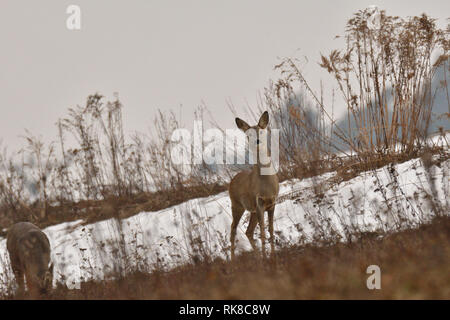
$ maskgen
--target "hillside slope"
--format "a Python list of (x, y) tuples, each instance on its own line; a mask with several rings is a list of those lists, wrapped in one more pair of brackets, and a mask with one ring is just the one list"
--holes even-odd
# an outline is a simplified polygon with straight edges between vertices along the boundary
[[(356, 234), (366, 233), (383, 234), (390, 231), (418, 226), (449, 208), (449, 181), (448, 176), (450, 161), (438, 155), (427, 160), (415, 159), (396, 165), (390, 165), (375, 171), (365, 172), (350, 180), (340, 183), (335, 183), (337, 172), (329, 173), (309, 179), (285, 181), (280, 187), (280, 202), (276, 207), (275, 215), (276, 245), (277, 249), (288, 246), (339, 240), (348, 242)], [(70, 287), (77, 287), (80, 282), (106, 279), (110, 276), (135, 271), (169, 270), (187, 263), (218, 258), (228, 259), (229, 233), (231, 221), (231, 210), (228, 196), (226, 192), (206, 198), (194, 199), (170, 208), (154, 212), (144, 212), (121, 221), (111, 219), (86, 225), (80, 220), (48, 227), (43, 231), (49, 236), (53, 249), (52, 258), (55, 263), (55, 283), (63, 283)], [(0, 240), (0, 284), (2, 292), (9, 291), (13, 279), (5, 246), (5, 240)], [(249, 251), (251, 247), (245, 235), (245, 230), (248, 219), (247, 214), (238, 229), (237, 242), (237, 252)]]

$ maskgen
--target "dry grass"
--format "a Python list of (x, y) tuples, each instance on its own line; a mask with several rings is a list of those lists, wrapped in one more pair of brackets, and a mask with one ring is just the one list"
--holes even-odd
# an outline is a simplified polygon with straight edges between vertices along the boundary
[[(202, 165), (192, 165), (191, 174), (184, 174), (171, 160), (171, 133), (180, 126), (172, 113), (159, 113), (155, 120), (155, 136), (150, 137), (136, 133), (129, 139), (125, 138), (122, 122), (122, 105), (119, 100), (105, 102), (102, 96), (96, 94), (88, 97), (85, 107), (70, 108), (68, 117), (58, 121), (59, 136), (58, 140), (47, 145), (39, 138), (27, 133), (25, 137), (26, 145), (19, 152), (9, 155), (5, 149), (0, 157), (0, 229), (6, 228), (17, 221), (30, 221), (42, 227), (68, 221), (83, 219), (89, 222), (115, 217), (123, 218), (144, 211), (158, 210), (172, 206), (193, 198), (204, 197), (226, 190), (226, 182), (212, 174), (209, 167)], [(66, 139), (69, 134), (74, 142), (71, 148), (67, 148)]]
[[(296, 246), (280, 249), (272, 259), (262, 261), (260, 257), (248, 253), (238, 257), (234, 263), (219, 260), (207, 263), (189, 264), (168, 272), (156, 271), (150, 274), (136, 273), (111, 281), (82, 283), (80, 290), (69, 290), (61, 286), (48, 295), (40, 298), (49, 299), (447, 299), (450, 295), (450, 275), (447, 270), (450, 260), (450, 217), (436, 218), (430, 225), (424, 225), (417, 229), (390, 234), (380, 239), (375, 236), (361, 235), (358, 240), (350, 244), (337, 244), (329, 246)], [(381, 268), (381, 290), (367, 290), (366, 281), (369, 276), (366, 272), (367, 266), (376, 264)], [(25, 298), (18, 296), (10, 298)]]
[[(347, 105), (348, 113), (348, 137), (355, 140), (348, 142), (354, 151), (361, 152), (369, 151), (386, 154), (391, 152), (400, 144), (401, 151), (409, 151), (417, 148), (417, 140), (422, 141), (427, 137), (435, 93), (432, 84), (433, 76), (438, 68), (446, 68), (449, 50), (449, 31), (437, 28), (435, 20), (425, 14), (405, 19), (388, 15), (382, 10), (379, 16), (379, 26), (373, 27), (369, 26), (370, 10), (366, 9), (358, 12), (348, 21), (345, 39), (348, 47), (343, 50), (333, 50), (328, 57), (322, 56), (321, 67), (325, 68), (335, 79)], [(437, 51), (442, 55), (433, 63), (432, 55)], [(350, 119), (355, 122), (356, 128), (352, 128)]]
[[(335, 184), (350, 179), (361, 173), (418, 157), (431, 158), (432, 154), (441, 156), (439, 162), (449, 159), (444, 147), (424, 147), (422, 142), (427, 135), (434, 95), (430, 84), (437, 68), (448, 63), (450, 29), (440, 31), (433, 20), (425, 15), (404, 20), (381, 13), (381, 29), (376, 32), (366, 26), (368, 11), (360, 11), (347, 23), (347, 47), (322, 57), (321, 66), (330, 72), (337, 84), (348, 110), (349, 128), (340, 128), (321, 97), (314, 93), (293, 59), (286, 59), (275, 68), (281, 71), (281, 78), (267, 87), (257, 110), (249, 110), (253, 116), (269, 109), (272, 128), (280, 128), (280, 180), (318, 176), (326, 172), (337, 171)], [(171, 133), (180, 126), (174, 113), (159, 113), (155, 118), (153, 135), (149, 136), (136, 133), (131, 137), (125, 137), (122, 119), (123, 106), (119, 100), (107, 101), (98, 93), (88, 97), (85, 105), (69, 109), (67, 117), (58, 121), (58, 139), (49, 145), (27, 132), (24, 148), (10, 156), (5, 149), (0, 155), (0, 231), (18, 221), (31, 221), (42, 227), (83, 218), (88, 223), (113, 217), (121, 219), (145, 211), (157, 211), (192, 199), (216, 194), (227, 189), (228, 178), (214, 174), (206, 164), (192, 165), (189, 175), (171, 162)], [(165, 273), (156, 266), (151, 274), (136, 272), (128, 276), (116, 275), (119, 280), (83, 283), (81, 290), (69, 290), (60, 286), (44, 299), (224, 299), (389, 298), (431, 298), (448, 299), (450, 278), (446, 268), (449, 264), (449, 218), (443, 217), (442, 208), (435, 208), (436, 220), (417, 229), (384, 235), (383, 239), (349, 230), (358, 241), (345, 244), (324, 237), (334, 226), (313, 224), (321, 221), (320, 212), (311, 212), (311, 221), (319, 234), (315, 246), (292, 245), (281, 249), (272, 259), (263, 262), (253, 254), (245, 254), (232, 263), (220, 260), (192, 263)], [(371, 291), (366, 288), (366, 267), (373, 263), (382, 268), (382, 291)], [(437, 48), (444, 52), (434, 65), (430, 54)], [(393, 214), (389, 199), (385, 199), (388, 207), (381, 209)], [(394, 194), (404, 191), (393, 182)], [(407, 215), (402, 211), (394, 213), (401, 220)], [(233, 176), (233, 169), (224, 168), (229, 176)], [(68, 146), (68, 136), (75, 142)], [(319, 205), (323, 194), (317, 193)]]
[[(280, 78), (267, 87), (257, 109), (248, 111), (253, 117), (266, 109), (271, 115), (271, 127), (280, 129), (280, 180), (309, 177), (344, 167), (361, 170), (369, 170), (393, 161), (404, 161), (420, 155), (427, 133), (435, 95), (430, 83), (438, 67), (447, 68), (450, 30), (436, 28), (435, 20), (425, 15), (403, 19), (380, 13), (380, 29), (368, 28), (367, 21), (369, 11), (357, 12), (347, 23), (346, 48), (333, 51), (328, 57), (322, 56), (321, 66), (329, 71), (336, 82), (348, 111), (348, 128), (340, 128), (333, 117), (333, 109), (325, 106), (322, 98), (314, 93), (293, 59), (286, 59), (274, 68), (280, 71)], [(10, 155), (4, 150), (0, 155), (0, 230), (18, 221), (32, 221), (41, 226), (82, 218), (92, 221), (115, 216), (129, 216), (140, 210), (156, 210), (196, 197), (206, 196), (225, 190), (229, 178), (234, 175), (233, 168), (224, 168), (228, 177), (216, 175), (206, 164), (192, 165), (188, 174), (171, 162), (171, 133), (180, 126), (175, 114), (159, 112), (154, 121), (154, 132), (149, 136), (137, 133), (129, 137), (125, 136), (122, 117), (123, 106), (117, 97), (112, 101), (107, 101), (99, 93), (87, 97), (85, 105), (69, 108), (67, 117), (57, 122), (59, 137), (49, 145), (27, 132), (25, 136), (25, 146), (18, 152)], [(434, 64), (430, 57), (437, 49), (443, 53)], [(207, 107), (203, 107), (195, 113), (201, 121)], [(351, 155), (346, 159), (336, 158), (336, 152)], [(108, 209), (112, 206), (116, 208), (115, 215)]]

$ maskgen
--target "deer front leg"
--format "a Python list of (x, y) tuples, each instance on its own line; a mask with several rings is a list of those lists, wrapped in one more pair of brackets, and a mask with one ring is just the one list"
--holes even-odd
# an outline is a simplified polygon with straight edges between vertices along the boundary
[(265, 252), (265, 235), (264, 216), (264, 209), (263, 204), (264, 204), (262, 199), (257, 199), (257, 204), (256, 213), (258, 221), (260, 227), (261, 245), (261, 249), (263, 258), (265, 258), (266, 257)]
[(230, 236), (231, 248), (231, 260), (234, 260), (235, 256), (235, 239), (236, 235), (237, 227), (242, 216), (245, 210), (243, 207), (235, 203), (232, 203), (232, 210), (233, 220), (231, 226)]
[(268, 219), (270, 238), (271, 250), (271, 254), (274, 254), (275, 249), (274, 248), (274, 229), (273, 225), (274, 211), (274, 207), (268, 210)]
[(250, 215), (250, 220), (246, 231), (246, 235), (254, 251), (256, 251), (257, 250), (254, 239), (254, 231), (256, 226), (258, 222), (258, 218), (257, 217), (256, 212), (251, 212)]

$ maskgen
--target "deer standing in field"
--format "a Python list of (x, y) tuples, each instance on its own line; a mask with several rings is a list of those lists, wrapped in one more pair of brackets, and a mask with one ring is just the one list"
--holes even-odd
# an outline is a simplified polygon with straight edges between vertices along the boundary
[(53, 278), (53, 265), (50, 261), (50, 254), (51, 252), (50, 243), (47, 237), (38, 227), (31, 223), (27, 222), (20, 222), (13, 225), (9, 230), (7, 236), (7, 248), (10, 258), (12, 268), (19, 286), (19, 292), (24, 293), (24, 276), (25, 276), (28, 289), (31, 293), (45, 293), (51, 285)]
[(264, 212), (268, 211), (268, 220), (270, 237), (271, 251), (273, 254), (274, 250), (273, 219), (274, 215), (275, 203), (279, 190), (279, 183), (278, 178), (272, 164), (268, 150), (267, 128), (269, 120), (269, 115), (266, 110), (261, 117), (257, 125), (251, 126), (244, 121), (238, 118), (235, 119), (237, 127), (243, 131), (246, 135), (249, 143), (249, 147), (253, 157), (254, 164), (251, 171), (243, 171), (237, 174), (231, 181), (229, 188), (229, 193), (231, 201), (233, 220), (231, 226), (231, 259), (234, 259), (236, 229), (243, 214), (246, 210), (250, 212), (250, 220), (247, 229), (246, 234), (254, 251), (257, 250), (253, 236), (258, 222), (260, 227), (262, 255), (265, 256), (265, 241)]

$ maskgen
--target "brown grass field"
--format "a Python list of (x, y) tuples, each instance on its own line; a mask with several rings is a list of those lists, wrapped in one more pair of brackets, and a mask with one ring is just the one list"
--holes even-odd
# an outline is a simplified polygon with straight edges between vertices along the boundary
[[(415, 230), (408, 230), (387, 235), (380, 239), (375, 236), (362, 235), (359, 239), (349, 244), (338, 244), (320, 247), (314, 246), (284, 248), (265, 261), (257, 255), (250, 253), (240, 256), (233, 263), (221, 260), (204, 263), (186, 265), (169, 272), (156, 271), (151, 274), (135, 273), (113, 281), (83, 283), (80, 290), (71, 290), (60, 286), (47, 295), (38, 297), (42, 299), (232, 299), (446, 299), (450, 296), (450, 218), (442, 217)], [(378, 265), (381, 270), (381, 289), (369, 290), (365, 284), (369, 275), (365, 272), (369, 265)], [(11, 296), (7, 299), (26, 299), (31, 297), (23, 296)]]

